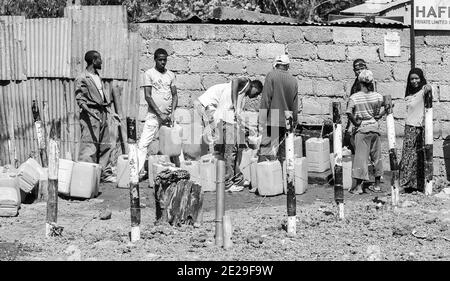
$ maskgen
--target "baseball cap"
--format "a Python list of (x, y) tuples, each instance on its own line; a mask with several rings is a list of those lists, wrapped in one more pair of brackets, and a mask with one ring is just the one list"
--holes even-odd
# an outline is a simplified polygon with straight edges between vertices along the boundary
[(275, 67), (275, 66), (279, 64), (284, 65), (289, 64), (290, 62), (289, 57), (286, 55), (278, 55), (275, 59), (273, 66)]
[(373, 73), (369, 70), (364, 70), (359, 74), (358, 79), (361, 82), (368, 83), (373, 82)]

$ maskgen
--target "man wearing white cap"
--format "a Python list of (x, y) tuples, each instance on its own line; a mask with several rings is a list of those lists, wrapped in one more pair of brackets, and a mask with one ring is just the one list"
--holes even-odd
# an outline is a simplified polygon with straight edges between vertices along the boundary
[(278, 55), (274, 62), (274, 69), (267, 74), (262, 93), (259, 116), (259, 128), (262, 133), (262, 138), (259, 153), (259, 157), (258, 162), (277, 159), (282, 163), (285, 158), (284, 136), (286, 132), (285, 123), (285, 111), (292, 111), (294, 126), (297, 124), (298, 102), (298, 84), (296, 79), (288, 71), (290, 62), (288, 55)]

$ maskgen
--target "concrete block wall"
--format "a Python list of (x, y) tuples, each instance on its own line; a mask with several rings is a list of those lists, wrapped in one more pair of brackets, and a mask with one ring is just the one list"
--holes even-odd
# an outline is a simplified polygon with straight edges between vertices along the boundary
[[(141, 72), (153, 66), (153, 53), (159, 46), (169, 51), (168, 68), (177, 74), (180, 112), (189, 113), (193, 100), (214, 84), (225, 82), (234, 77), (243, 76), (264, 81), (265, 75), (271, 70), (274, 57), (287, 52), (291, 60), (290, 72), (298, 79), (300, 96), (299, 109), (299, 122), (322, 124), (324, 119), (329, 119), (330, 105), (331, 101), (340, 101), (344, 111), (351, 86), (355, 78), (352, 68), (352, 61), (357, 58), (364, 58), (368, 63), (368, 67), (374, 72), (378, 93), (391, 95), (394, 103), (398, 153), (400, 158), (406, 108), (403, 100), (408, 72), (410, 68), (410, 42), (408, 29), (364, 28), (355, 27), (244, 25), (182, 24), (148, 23), (139, 25), (139, 32), (144, 39), (141, 51)], [(436, 32), (417, 32), (416, 37), (416, 65), (424, 69), (426, 77), (435, 89), (434, 103), (435, 121), (435, 174), (443, 175), (445, 171), (444, 162), (443, 142), (450, 134), (450, 56), (449, 52), (450, 33)], [(390, 31), (399, 32), (401, 39), (401, 57), (384, 57), (384, 34)], [(383, 161), (385, 169), (389, 169), (387, 142), (385, 133), (383, 139)], [(260, 101), (256, 100), (247, 100), (246, 105), (248, 110), (257, 110)], [(146, 104), (142, 97), (141, 102), (141, 116), (145, 115)]]

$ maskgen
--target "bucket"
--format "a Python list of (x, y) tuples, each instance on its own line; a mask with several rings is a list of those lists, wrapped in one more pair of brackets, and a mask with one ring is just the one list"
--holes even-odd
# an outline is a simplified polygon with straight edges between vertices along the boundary
[(64, 194), (65, 195), (69, 195), (70, 193), (70, 186), (72, 174), (74, 163), (73, 161), (64, 159), (59, 159), (58, 176), (58, 193)]
[(32, 191), (39, 181), (40, 177), (40, 175), (42, 172), (42, 168), (38, 162), (34, 159), (33, 158), (29, 158), (28, 160), (21, 165), (20, 166), (17, 173), (18, 183), (19, 188), (25, 193), (27, 194), (32, 192)]

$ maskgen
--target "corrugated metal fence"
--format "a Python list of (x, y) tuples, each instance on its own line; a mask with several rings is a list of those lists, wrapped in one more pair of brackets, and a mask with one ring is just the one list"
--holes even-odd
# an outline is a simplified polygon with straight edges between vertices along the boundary
[[(37, 152), (37, 142), (31, 109), (32, 101), (36, 100), (43, 120), (48, 125), (51, 120), (60, 119), (62, 123), (61, 152), (62, 157), (68, 152), (77, 160), (80, 133), (79, 122), (79, 109), (75, 101), (74, 88), (74, 81), (78, 74), (85, 69), (84, 53), (92, 49), (100, 51), (104, 62), (102, 66), (104, 82), (108, 91), (116, 85), (123, 89), (121, 103), (124, 116), (136, 115), (139, 68), (139, 58), (140, 36), (127, 31), (126, 11), (123, 6), (73, 6), (65, 9), (65, 18), (39, 19), (26, 19), (22, 17), (0, 17), (0, 166), (11, 163), (11, 143), (15, 144), (16, 157), (20, 163)], [(111, 142), (114, 147), (117, 139), (117, 126), (112, 123), (111, 132), (113, 136)], [(8, 132), (9, 127), (13, 127), (13, 132)]]

